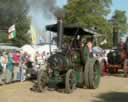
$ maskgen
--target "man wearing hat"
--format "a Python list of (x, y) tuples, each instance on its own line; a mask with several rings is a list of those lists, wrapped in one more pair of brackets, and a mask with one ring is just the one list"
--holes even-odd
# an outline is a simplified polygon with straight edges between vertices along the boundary
[(84, 64), (85, 65), (88, 59), (88, 58), (92, 56), (92, 52), (93, 42), (92, 38), (87, 38), (86, 42), (82, 42), (81, 45), (81, 52), (82, 64)]

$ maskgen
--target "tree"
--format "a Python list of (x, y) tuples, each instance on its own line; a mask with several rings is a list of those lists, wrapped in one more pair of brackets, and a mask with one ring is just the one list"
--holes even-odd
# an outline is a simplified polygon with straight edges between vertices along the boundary
[[(30, 24), (30, 20), (27, 16), (28, 12), (28, 6), (26, 2), (26, 0), (0, 0), (0, 13), (1, 11), (0, 16), (0, 29), (5, 30), (3, 33), (2, 32), (0, 33), (1, 35), (0, 36), (3, 36), (4, 39), (0, 40), (3, 42), (12, 42), (14, 45), (21, 46), (26, 43), (30, 43), (30, 39), (28, 35), (27, 34), (27, 33), (29, 29)], [(16, 38), (12, 39), (14, 40), (9, 41), (7, 38), (7, 31), (10, 26), (12, 25), (15, 24), (16, 26)], [(3, 34), (4, 32), (4, 35), (1, 34)]]
[(113, 17), (112, 15), (112, 20), (111, 20), (113, 24), (113, 27), (114, 25), (115, 29), (120, 30), (120, 32), (124, 34), (125, 33), (127, 32), (127, 26), (128, 28), (127, 19), (126, 12), (121, 10), (116, 10), (114, 13)]
[(67, 4), (66, 6), (65, 4), (65, 10), (66, 14), (65, 15), (65, 19), (64, 19), (66, 23), (71, 24), (80, 24), (78, 25), (83, 26), (89, 28), (95, 27), (97, 32), (102, 33), (105, 38), (107, 38), (108, 42), (109, 42), (108, 44), (110, 47), (111, 43), (110, 43), (112, 39), (110, 39), (110, 38), (112, 34), (112, 27), (111, 23), (106, 20), (105, 18), (110, 11), (110, 6), (112, 3), (112, 1), (110, 0), (94, 0), (96, 1), (92, 0), (69, 0)]

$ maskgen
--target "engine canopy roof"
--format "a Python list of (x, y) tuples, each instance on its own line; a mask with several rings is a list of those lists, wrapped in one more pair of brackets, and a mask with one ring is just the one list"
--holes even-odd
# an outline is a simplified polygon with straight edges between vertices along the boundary
[[(73, 36), (77, 34), (78, 35), (91, 35), (93, 36), (102, 35), (92, 30), (88, 29), (87, 28), (76, 25), (68, 25), (64, 24), (64, 35), (66, 35)], [(51, 24), (53, 25), (48, 25), (46, 26), (46, 30), (49, 31), (56, 33), (57, 33), (58, 28), (57, 24)]]

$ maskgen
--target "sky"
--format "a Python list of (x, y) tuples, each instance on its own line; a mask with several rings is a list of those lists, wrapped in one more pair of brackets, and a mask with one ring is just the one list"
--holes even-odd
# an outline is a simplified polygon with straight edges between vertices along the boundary
[[(35, 21), (34, 19), (35, 25), (37, 24), (37, 25), (41, 31), (46, 32), (45, 29), (45, 25), (56, 23), (56, 21), (54, 17), (48, 18), (48, 19), (43, 16), (43, 15), (38, 12), (37, 11), (37, 16), (34, 16)], [(112, 0), (111, 12), (108, 16), (107, 18), (110, 19), (114, 13), (115, 10), (117, 9), (121, 10), (125, 10), (126, 12), (127, 18), (128, 16), (128, 0)], [(63, 4), (64, 6), (67, 2), (67, 0), (57, 0), (57, 4), (59, 7), (63, 7)]]
[(113, 15), (115, 10), (117, 9), (121, 10), (125, 10), (126, 12), (127, 18), (128, 16), (128, 0), (112, 0), (111, 12), (108, 16), (109, 19), (112, 15)]

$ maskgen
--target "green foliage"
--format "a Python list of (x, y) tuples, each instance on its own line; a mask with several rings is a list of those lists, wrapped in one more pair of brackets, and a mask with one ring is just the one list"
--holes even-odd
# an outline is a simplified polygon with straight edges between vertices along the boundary
[(108, 45), (109, 47), (111, 46), (112, 34), (112, 27), (111, 23), (106, 20), (105, 18), (110, 11), (110, 5), (112, 4), (112, 0), (68, 0), (68, 4), (66, 5), (65, 6), (65, 12), (66, 10), (65, 18), (65, 22), (68, 24), (80, 24), (78, 25), (83, 26), (89, 28), (95, 27), (97, 32), (101, 33), (106, 39), (107, 37), (108, 43), (107, 47)]
[(8, 43), (8, 37), (6, 32), (2, 31), (0, 31), (0, 43)]
[(93, 17), (97, 16), (96, 17), (106, 16), (109, 12), (110, 11), (109, 7), (111, 3), (111, 0), (101, 0), (103, 1), (99, 0), (94, 0), (96, 1), (92, 0), (69, 0), (67, 5), (65, 7), (66, 12), (66, 16), (65, 18), (68, 23), (80, 23), (79, 21), (80, 19), (85, 17), (89, 19), (89, 18), (93, 16)]
[[(8, 42), (12, 42), (14, 45), (21, 46), (26, 43), (30, 43), (30, 38), (27, 33), (29, 29), (30, 23), (30, 18), (29, 20), (27, 16), (28, 12), (28, 6), (26, 2), (26, 0), (0, 0), (0, 21), (1, 29), (4, 29), (5, 30), (4, 35), (5, 33), (4, 37), (2, 34), (4, 33), (2, 32), (1, 31), (0, 36), (2, 36), (2, 41), (1, 39), (0, 42), (4, 42), (2, 43)], [(12, 25), (15, 24), (16, 26), (16, 38), (11, 41), (10, 41), (5, 37), (8, 37), (7, 32), (8, 28)]]
[(112, 16), (112, 21), (113, 25), (116, 30), (120, 30), (120, 32), (125, 33), (127, 32), (127, 26), (128, 28), (127, 19), (126, 12), (121, 10), (116, 10), (114, 13), (113, 18)]

